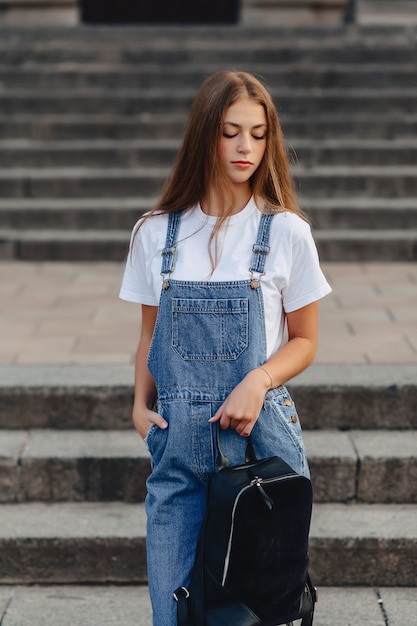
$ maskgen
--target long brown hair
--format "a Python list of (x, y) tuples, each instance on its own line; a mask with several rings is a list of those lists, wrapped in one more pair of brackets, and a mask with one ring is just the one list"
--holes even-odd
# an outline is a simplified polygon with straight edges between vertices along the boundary
[[(159, 202), (143, 219), (147, 219), (156, 214), (163, 214), (190, 209), (205, 198), (210, 190), (214, 190), (223, 201), (224, 212), (218, 219), (210, 239), (210, 244), (217, 239), (217, 234), (225, 220), (230, 216), (233, 210), (233, 191), (231, 183), (225, 174), (219, 156), (219, 147), (224, 116), (228, 108), (239, 99), (249, 97), (264, 107), (267, 125), (267, 137), (265, 154), (259, 166), (250, 179), (250, 188), (260, 211), (270, 210), (293, 212), (307, 220), (298, 204), (281, 127), (276, 110), (269, 92), (259, 80), (249, 73), (224, 70), (213, 74), (206, 79), (193, 101), (182, 144), (170, 175), (166, 182)], [(209, 252), (213, 265), (216, 261), (217, 252), (213, 261), (210, 247)]]

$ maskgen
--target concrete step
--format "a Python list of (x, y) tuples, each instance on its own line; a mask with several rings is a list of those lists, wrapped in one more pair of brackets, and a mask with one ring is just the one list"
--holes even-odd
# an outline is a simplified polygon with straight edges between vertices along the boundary
[[(146, 583), (145, 544), (145, 516), (143, 504), (116, 503), (8, 504), (0, 505), (0, 543), (2, 558), (0, 565), (0, 580), (1, 584), (54, 583)], [(315, 504), (310, 539), (310, 568), (313, 579), (318, 585), (329, 585), (417, 586), (417, 532), (415, 522), (417, 511), (417, 505), (371, 505)]]
[[(0, 615), (3, 615), (3, 626), (68, 626), (68, 615), (73, 623), (79, 626), (133, 626), (152, 626), (152, 621), (148, 591), (145, 585), (136, 586), (94, 585), (45, 585), (41, 586), (0, 586)], [(376, 589), (371, 587), (319, 587), (319, 599), (315, 611), (315, 621), (320, 626), (353, 626), (357, 624), (365, 624), (369, 626), (384, 626), (388, 622), (390, 626), (411, 625), (415, 617), (416, 589), (400, 587), (381, 587)]]
[[(375, 63), (391, 64), (412, 62), (416, 48), (415, 35), (411, 29), (400, 28), (394, 38), (385, 40), (381, 30), (372, 42), (358, 32), (357, 36), (347, 28), (343, 30), (321, 29), (324, 36), (321, 40), (317, 29), (314, 41), (305, 40), (300, 30), (273, 29), (274, 37), (264, 35), (269, 29), (263, 29), (258, 37), (253, 29), (231, 28), (219, 36), (219, 30), (205, 27), (206, 37), (199, 38), (202, 30), (196, 28), (190, 37), (172, 37), (173, 29), (167, 28), (165, 36), (148, 39), (142, 37), (143, 30), (136, 30), (136, 40), (108, 40), (104, 45), (86, 30), (81, 41), (70, 41), (68, 31), (63, 31), (60, 39), (45, 41), (28, 40), (20, 42), (18, 37), (11, 41), (0, 39), (1, 63), (5, 65), (24, 66), (29, 63), (50, 64), (70, 62), (85, 63), (125, 63), (136, 65), (144, 61), (161, 64), (174, 63), (194, 63), (197, 67), (216, 63), (225, 66), (244, 67), (248, 64), (261, 63), (298, 63), (327, 64), (331, 58), (332, 63), (350, 64)], [(326, 34), (334, 36), (326, 42)]]
[(131, 229), (127, 230), (98, 231), (94, 230), (52, 230), (40, 229), (35, 232), (27, 231), (8, 230), (0, 229), (0, 259), (16, 259), (30, 261), (40, 260), (63, 261), (125, 261), (128, 252), (130, 233)]
[[(73, 199), (59, 198), (0, 198), (0, 228), (4, 230), (32, 229), (99, 230), (122, 230), (129, 232), (141, 214), (155, 206), (158, 198), (132, 198)], [(300, 203), (310, 219), (314, 230), (329, 229), (355, 229), (376, 230), (417, 229), (417, 198), (348, 198), (300, 198)]]
[(146, 523), (143, 505), (118, 503), (18, 504), (0, 505), (0, 542), (2, 557), (0, 567), (0, 583), (62, 583), (146, 583), (146, 566), (145, 551)]
[[(123, 261), (127, 254), (131, 229), (121, 230), (56, 230), (50, 229), (24, 230), (0, 229), (0, 256), (3, 260), (50, 261)], [(321, 261), (417, 261), (417, 229), (373, 230), (341, 228), (343, 229), (315, 229), (313, 233), (316, 241)]]
[[(32, 115), (29, 111), (25, 114), (0, 114), (0, 135), (3, 139), (65, 140), (114, 140), (177, 139), (182, 136), (187, 116), (185, 111), (171, 114), (148, 113), (139, 115), (133, 113), (129, 115), (83, 114), (75, 115), (68, 113), (57, 115)], [(280, 115), (286, 137), (290, 140), (301, 138), (329, 139), (340, 138), (382, 139), (409, 138), (417, 135), (417, 116), (412, 114), (371, 115), (364, 113), (349, 116), (329, 113), (322, 117), (319, 113), (297, 116), (288, 111)]]
[[(37, 115), (70, 113), (91, 115), (96, 113), (118, 115), (152, 113), (183, 113), (189, 111), (196, 92), (194, 88), (185, 88), (173, 90), (165, 87), (150, 89), (87, 89), (77, 92), (67, 89), (55, 90), (51, 92), (34, 92), (29, 89), (10, 89), (1, 94), (0, 105), (0, 115), (33, 114)], [(353, 115), (362, 114), (365, 109), (368, 115), (415, 114), (417, 101), (417, 89), (394, 90), (390, 89), (330, 89), (324, 90), (275, 88), (270, 91), (281, 115), (287, 116), (338, 114)]]
[(121, 168), (159, 166), (164, 167), (172, 165), (180, 145), (180, 141), (176, 139), (166, 140), (160, 140), (156, 139), (130, 141), (124, 140), (112, 141), (100, 140), (76, 141), (46, 141), (0, 140), (0, 168), (27, 167), (31, 168), (56, 167), (90, 167)]
[(317, 25), (308, 25), (277, 27), (239, 25), (235, 26), (225, 25), (145, 25), (99, 25), (89, 26), (84, 24), (75, 29), (50, 25), (44, 28), (37, 26), (31, 28), (14, 26), (0, 27), (0, 45), (16, 47), (34, 43), (41, 46), (54, 45), (66, 46), (92, 43), (97, 44), (115, 43), (123, 46), (127, 44), (135, 46), (188, 45), (192, 42), (202, 45), (207, 41), (217, 40), (224, 42), (233, 42), (249, 37), (255, 41), (267, 42), (277, 45), (281, 43), (292, 44), (296, 41), (297, 45), (323, 45), (323, 42), (339, 44), (342, 40), (351, 44), (361, 41), (381, 45), (396, 43), (401, 45), (412, 44), (415, 38), (416, 28), (413, 24), (408, 28), (398, 24), (369, 25), (363, 24), (350, 25), (336, 24), (329, 27)]
[(366, 230), (336, 229), (338, 230), (318, 229), (313, 232), (320, 257), (324, 261), (382, 261), (417, 261), (417, 230)]
[[(192, 65), (170, 63), (169, 70), (145, 58), (134, 67), (125, 64), (103, 63), (90, 64), (82, 63), (26, 64), (17, 71), (13, 65), (0, 64), (0, 89), (32, 89), (36, 91), (56, 89), (72, 89), (81, 90), (86, 88), (115, 89), (157, 88), (162, 85), (176, 89), (192, 87), (197, 90), (207, 76), (216, 70), (224, 68), (224, 63), (212, 64), (206, 63), (203, 68)], [(396, 65), (380, 64), (333, 64), (330, 59), (326, 64), (307, 66), (304, 62), (292, 63), (285, 62), (280, 65), (276, 63), (247, 63), (244, 70), (260, 76), (270, 88), (291, 89), (295, 88), (334, 89), (388, 88), (392, 89), (417, 88), (417, 79), (412, 54), (409, 62)]]
[[(127, 232), (132, 229), (138, 218), (146, 211), (150, 210), (157, 203), (157, 197), (151, 198), (138, 198), (71, 199), (61, 198), (45, 199), (41, 198), (23, 199), (9, 198), (0, 200), (0, 223), (2, 229), (58, 229), (62, 228), (76, 230), (94, 229), (107, 230), (123, 230)], [(404, 217), (408, 214), (405, 212)]]
[[(2, 618), (2, 626), (24, 626), (30, 624), (34, 626), (69, 626), (67, 625), (89, 626), (152, 626), (152, 617), (147, 585), (54, 585), (52, 582), (50, 586), (0, 586), (0, 618)], [(377, 597), (370, 591), (366, 596), (366, 601), (376, 605)], [(372, 615), (373, 610), (363, 608), (363, 615)], [(330, 589), (327, 602), (331, 602), (333, 593)]]
[(61, 198), (66, 197), (93, 198), (105, 197), (109, 195), (123, 197), (159, 195), (169, 171), (168, 167), (157, 167), (121, 169), (107, 168), (104, 172), (103, 168), (91, 168), (75, 167), (73, 168), (13, 168), (0, 170), (0, 196), (7, 197), (26, 197)]
[[(133, 398), (133, 366), (104, 365), (83, 366), (0, 366), (0, 429), (37, 429), (114, 430), (131, 429), (131, 410)], [(413, 430), (417, 429), (417, 382), (415, 365), (314, 365), (291, 381), (288, 386), (292, 393), (301, 417), (303, 426), (307, 430), (330, 429), (351, 430)]]
[(132, 428), (124, 431), (85, 431), (33, 430), (29, 431), (1, 430), (0, 465), (2, 472), (0, 483), (0, 502), (21, 502), (41, 501), (45, 502), (86, 501), (114, 501), (137, 502), (143, 501), (146, 491), (145, 482), (150, 470), (149, 457), (144, 443)]
[(311, 575), (318, 584), (331, 585), (380, 585), (384, 579), (386, 585), (392, 575), (391, 585), (416, 586), (417, 547), (415, 518), (417, 511), (415, 505), (364, 505), (318, 504), (314, 506), (310, 540), (310, 552)]
[[(146, 494), (145, 482), (150, 470), (149, 457), (144, 444), (133, 428), (125, 431), (92, 431), (32, 430), (28, 431), (2, 430), (0, 445), (0, 502), (79, 502), (110, 501), (141, 502)], [(332, 430), (305, 431), (305, 441), (311, 470), (315, 502), (410, 503), (417, 504), (417, 431), (354, 430), (347, 432)]]
[[(362, 198), (300, 198), (302, 206), (311, 220), (314, 231), (325, 230), (347, 229), (351, 231), (355, 229), (376, 230), (385, 229), (392, 230), (417, 228), (417, 198), (384, 198), (376, 197), (370, 198), (364, 197)], [(2, 215), (2, 204), (0, 200), (0, 215)]]
[[(160, 194), (170, 167), (156, 167), (106, 168), (88, 167), (20, 168), (0, 168), (0, 198), (71, 198), (136, 197), (155, 196)], [(316, 198), (377, 197), (408, 198), (417, 197), (417, 166), (328, 166), (306, 167), (299, 165), (292, 167), (297, 189), (303, 196)]]
[[(83, 167), (90, 168), (101, 167), (106, 168), (163, 167), (172, 165), (181, 143), (179, 139), (153, 139), (136, 140), (76, 140), (68, 141), (0, 140), (0, 168), (14, 168)], [(316, 140), (288, 139), (287, 144), (291, 161), (303, 167), (340, 166), (410, 166), (417, 162), (417, 140), (413, 138), (409, 139), (388, 140), (340, 139), (325, 139), (318, 144)]]
[[(90, 115), (65, 113), (60, 115), (33, 115), (29, 112), (25, 114), (0, 114), (0, 136), (5, 139), (27, 138), (52, 140), (97, 139), (156, 139), (160, 138), (177, 139), (182, 136), (187, 118), (186, 111), (177, 113), (155, 114), (106, 115), (99, 112)], [(402, 121), (398, 118), (399, 129), (403, 127)], [(417, 117), (415, 121), (417, 128)]]

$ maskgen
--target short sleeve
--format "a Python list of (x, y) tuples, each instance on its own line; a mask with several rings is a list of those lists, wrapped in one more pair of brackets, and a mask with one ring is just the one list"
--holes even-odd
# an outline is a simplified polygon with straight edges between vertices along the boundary
[(133, 229), (130, 241), (129, 252), (125, 267), (121, 288), (119, 294), (120, 298), (128, 301), (153, 306), (157, 306), (159, 302), (159, 298), (155, 293), (152, 281), (152, 273), (149, 266), (150, 254), (146, 247), (144, 233), (142, 228), (137, 230), (140, 222), (138, 222)]
[(331, 292), (331, 288), (326, 279), (321, 269), (317, 249), (309, 226), (307, 225), (299, 239), (293, 243), (290, 268), (287, 283), (282, 293), (284, 312), (289, 313), (308, 305), (322, 298)]

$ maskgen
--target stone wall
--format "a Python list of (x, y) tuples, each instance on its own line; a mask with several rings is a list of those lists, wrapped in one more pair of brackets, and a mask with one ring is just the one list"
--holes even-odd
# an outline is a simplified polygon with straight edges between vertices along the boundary
[[(341, 22), (348, 0), (241, 0), (241, 23), (248, 25), (266, 25), (277, 26), (282, 25), (335, 24)], [(80, 13), (79, 6), (82, 0), (0, 0), (0, 25), (51, 25), (55, 24), (72, 26), (80, 23)]]
[(407, 24), (417, 24), (417, 0), (358, 0), (357, 5), (357, 19), (360, 24), (379, 24), (384, 25)]
[[(240, 22), (245, 25), (262, 26), (270, 26), (335, 25), (343, 22), (350, 0), (241, 0), (241, 9)], [(0, 26), (35, 26), (62, 25), (75, 26), (81, 22), (80, 13), (81, 0), (0, 0)], [(417, 23), (416, 0), (353, 0), (357, 21), (361, 24), (392, 24)]]
[(78, 0), (0, 0), (0, 26), (36, 26), (63, 25), (74, 26), (79, 23), (79, 5)]
[(327, 25), (340, 24), (343, 20), (346, 9), (348, 4), (348, 0), (242, 0), (242, 10), (241, 19), (242, 23), (249, 25), (275, 26), (290, 25)]

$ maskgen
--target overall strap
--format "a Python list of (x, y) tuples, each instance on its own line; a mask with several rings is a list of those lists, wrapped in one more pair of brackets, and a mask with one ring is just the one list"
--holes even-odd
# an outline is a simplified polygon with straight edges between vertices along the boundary
[(252, 246), (252, 254), (251, 265), (249, 269), (252, 276), (251, 287), (256, 289), (260, 283), (260, 278), (265, 274), (264, 269), (267, 255), (269, 254), (270, 248), (269, 243), (270, 229), (274, 213), (263, 213), (259, 225), (256, 243)]
[(163, 278), (163, 288), (168, 290), (169, 284), (169, 278), (174, 269), (174, 256), (176, 252), (176, 245), (179, 229), (181, 217), (181, 212), (173, 212), (168, 215), (168, 222), (166, 239), (164, 248), (162, 251), (162, 261), (161, 274)]

